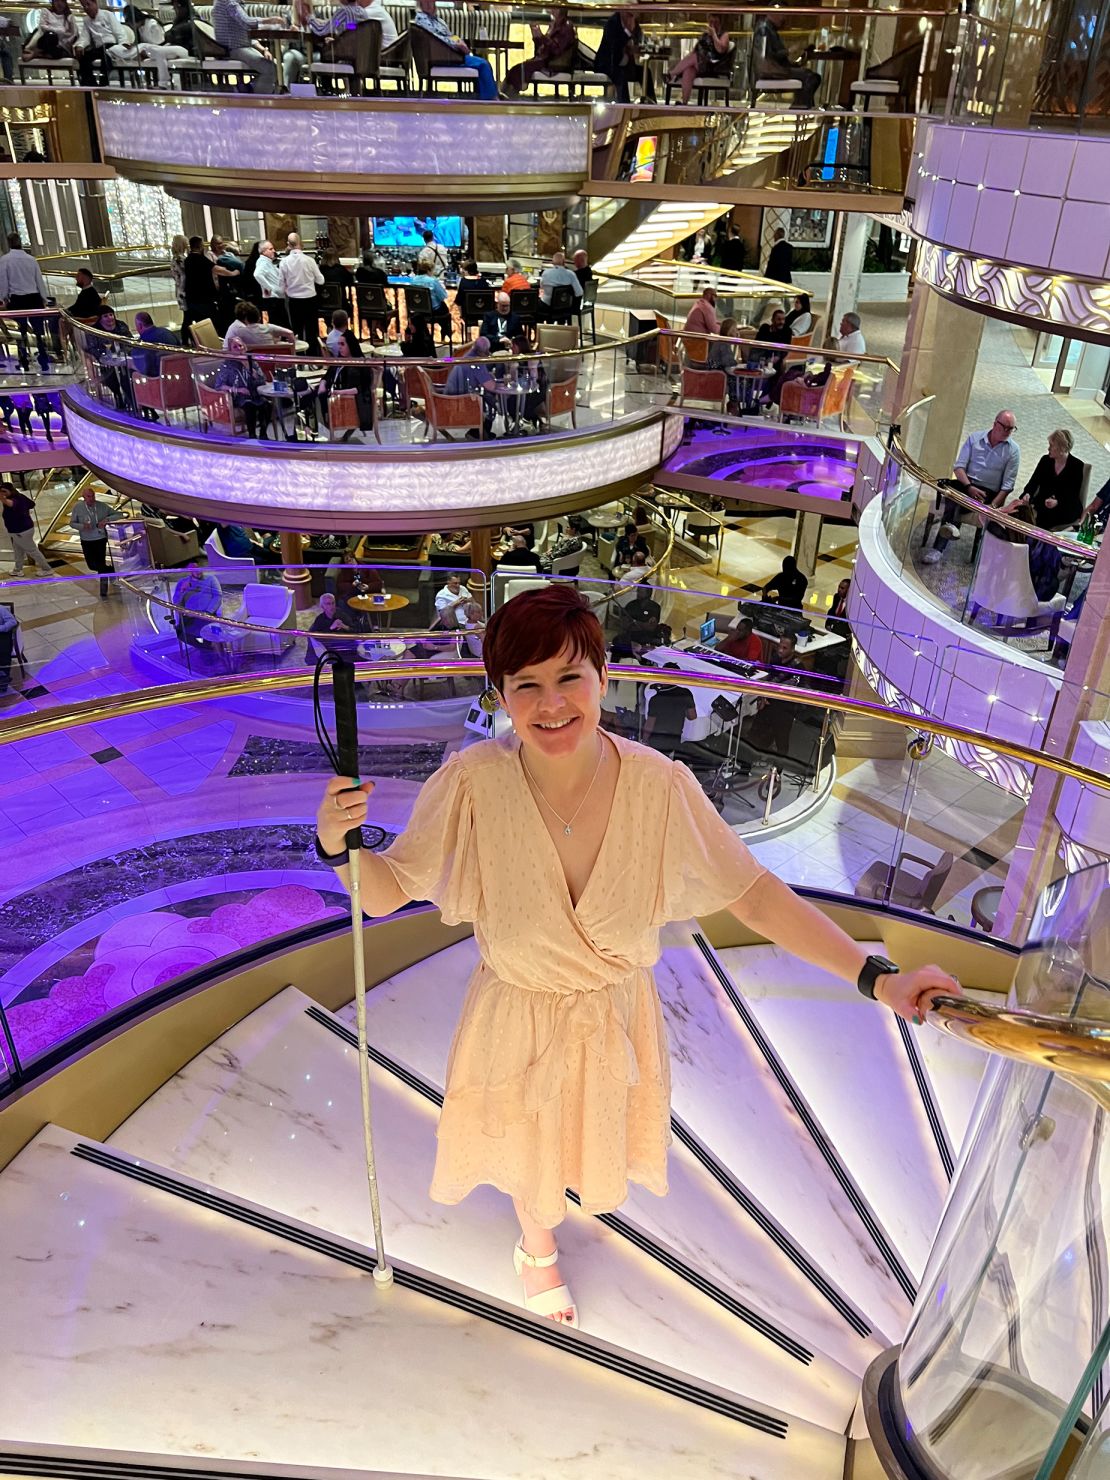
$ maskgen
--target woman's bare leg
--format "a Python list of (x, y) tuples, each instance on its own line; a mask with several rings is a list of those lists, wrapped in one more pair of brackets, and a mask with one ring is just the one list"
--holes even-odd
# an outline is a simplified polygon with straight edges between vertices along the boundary
[[(530, 1217), (517, 1200), (513, 1199), (514, 1209), (521, 1228), (523, 1249), (527, 1253), (543, 1257), (551, 1253), (556, 1247), (556, 1238), (553, 1230), (543, 1226)], [(545, 1268), (532, 1268), (525, 1265), (522, 1273), (526, 1294), (531, 1296), (553, 1288), (564, 1282), (557, 1263)], [(553, 1316), (556, 1320), (569, 1319), (571, 1312), (569, 1308)]]

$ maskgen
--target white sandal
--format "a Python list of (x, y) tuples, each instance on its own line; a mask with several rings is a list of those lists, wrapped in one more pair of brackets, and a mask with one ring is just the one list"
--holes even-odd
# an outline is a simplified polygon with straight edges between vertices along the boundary
[[(572, 1312), (570, 1319), (558, 1321), (560, 1325), (579, 1328), (578, 1309), (567, 1285), (563, 1283), (550, 1289), (525, 1297), (525, 1307), (532, 1313), (554, 1319), (561, 1312), (568, 1309)], [(559, 1253), (557, 1247), (551, 1254), (544, 1256), (535, 1256), (524, 1250), (519, 1239), (514, 1248), (513, 1259), (515, 1273), (521, 1277), (524, 1268), (549, 1268), (558, 1261)]]

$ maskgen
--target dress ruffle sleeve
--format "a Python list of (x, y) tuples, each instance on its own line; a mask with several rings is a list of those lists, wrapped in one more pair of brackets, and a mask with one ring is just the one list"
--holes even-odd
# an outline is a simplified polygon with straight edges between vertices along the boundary
[(390, 867), (400, 887), (414, 900), (428, 900), (438, 907), (445, 924), (452, 925), (476, 920), (481, 904), (481, 880), (470, 785), (465, 767), (458, 756), (453, 756), (422, 785), (407, 827), (380, 856)]
[(677, 762), (673, 764), (661, 869), (653, 923), (658, 925), (708, 914), (733, 904), (767, 871), (722, 817), (716, 811), (687, 767)]

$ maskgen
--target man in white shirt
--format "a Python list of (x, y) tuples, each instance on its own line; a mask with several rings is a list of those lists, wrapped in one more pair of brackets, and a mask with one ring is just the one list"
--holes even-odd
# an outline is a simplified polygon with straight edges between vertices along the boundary
[(447, 255), (443, 247), (435, 241), (434, 234), (431, 230), (424, 230), (423, 235), (424, 246), (418, 254), (417, 261), (422, 272), (441, 279), (446, 272), (448, 265)]
[(381, 27), (381, 47), (383, 51), (395, 44), (398, 38), (397, 27), (382, 0), (371, 0), (371, 3), (359, 7), (366, 19), (378, 21)]
[[(107, 50), (112, 46), (121, 46), (124, 41), (124, 34), (120, 20), (115, 12), (99, 6), (98, 0), (81, 0), (83, 14), (79, 39), (76, 51), (79, 81), (82, 86), (108, 86), (111, 61)], [(94, 82), (94, 63), (99, 70), (99, 84)]]
[(437, 594), (435, 598), (436, 618), (438, 625), (445, 629), (450, 630), (466, 625), (466, 609), (471, 601), (471, 594), (457, 573), (452, 572), (447, 578), (446, 583)]
[[(23, 249), (18, 233), (8, 233), (8, 252), (0, 260), (0, 303), (13, 310), (26, 310), (46, 307), (48, 291), (37, 261)], [(50, 365), (43, 341), (45, 325), (41, 318), (19, 319), (20, 335), (18, 354), (21, 368), (25, 371), (29, 368), (28, 330), (35, 332), (39, 363), (44, 374)]]
[(259, 255), (254, 268), (254, 279), (262, 292), (263, 304), (271, 322), (287, 326), (288, 314), (281, 286), (279, 265), (276, 259), (276, 252), (273, 242), (266, 240), (260, 244)]
[(839, 328), (839, 336), (837, 340), (837, 348), (846, 353), (855, 354), (861, 354), (866, 353), (866, 345), (865, 338), (861, 330), (861, 320), (858, 314), (849, 312), (843, 315)]
[(551, 265), (543, 271), (539, 279), (539, 291), (542, 308), (545, 318), (550, 307), (553, 291), (556, 287), (565, 286), (571, 287), (576, 301), (582, 297), (582, 285), (574, 271), (566, 266), (564, 251), (558, 251), (553, 254)]
[(296, 232), (288, 234), (289, 252), (281, 263), (279, 273), (279, 288), (286, 301), (290, 324), (294, 334), (307, 342), (309, 355), (321, 356), (319, 333), (319, 312), (316, 289), (325, 281), (315, 261), (304, 253), (300, 237)]

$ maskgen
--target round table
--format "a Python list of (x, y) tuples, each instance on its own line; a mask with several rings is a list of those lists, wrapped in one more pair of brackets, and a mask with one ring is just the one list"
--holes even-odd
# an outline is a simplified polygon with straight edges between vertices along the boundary
[(213, 622), (200, 627), (197, 636), (218, 651), (229, 673), (235, 672), (233, 658), (240, 634), (238, 630), (217, 622)]
[(270, 419), (271, 429), (279, 434), (279, 440), (286, 438), (282, 410), (282, 402), (288, 402), (294, 411), (294, 441), (295, 439), (295, 412), (297, 393), (291, 384), (279, 386), (273, 382), (268, 382), (257, 387), (258, 394), (270, 402)]
[(587, 513), (585, 517), (587, 522), (592, 528), (600, 530), (614, 530), (622, 527), (628, 522), (632, 522), (623, 514), (593, 514)]
[(397, 661), (402, 658), (408, 646), (402, 639), (371, 639), (358, 644), (357, 649), (360, 660), (368, 662), (382, 662)]
[(497, 412), (504, 417), (506, 435), (516, 436), (520, 434), (525, 397), (538, 392), (538, 385), (525, 382), (513, 384), (501, 381), (495, 381), (482, 389), (487, 396), (498, 398), (502, 402)]
[(397, 593), (383, 593), (376, 595), (354, 596), (350, 597), (348, 603), (353, 609), (370, 614), (380, 613), (384, 615), (385, 625), (390, 626), (393, 612), (403, 609), (410, 604), (410, 599)]
[(970, 909), (974, 923), (989, 934), (993, 929), (1003, 892), (1003, 886), (993, 885), (979, 889), (972, 898)]
[(739, 405), (741, 412), (757, 409), (766, 386), (776, 373), (773, 369), (765, 372), (761, 370), (744, 368), (727, 370), (728, 380), (733, 384), (735, 391), (735, 398)]

